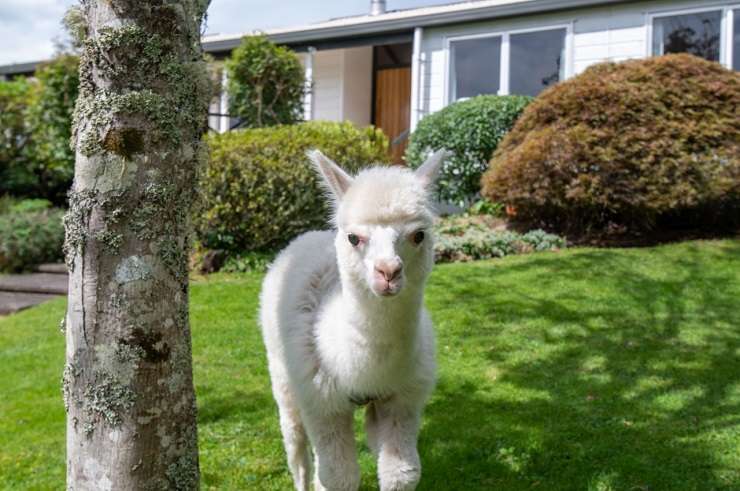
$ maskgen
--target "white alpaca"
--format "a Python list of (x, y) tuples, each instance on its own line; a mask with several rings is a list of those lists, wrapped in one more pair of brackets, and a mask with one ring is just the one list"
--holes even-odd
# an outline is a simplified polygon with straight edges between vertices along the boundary
[(315, 490), (357, 490), (360, 480), (353, 428), (353, 410), (366, 404), (366, 429), (370, 445), (378, 459), (378, 474), (381, 490), (414, 490), (421, 476), (421, 466), (416, 446), (422, 410), (434, 386), (436, 370), (433, 325), (423, 305), (424, 285), (433, 265), (432, 210), (428, 194), (445, 154), (439, 151), (415, 172), (399, 167), (375, 167), (362, 171), (354, 179), (317, 150), (308, 155), (333, 196), (335, 231), (313, 231), (299, 236), (277, 257), (264, 280), (261, 298), (261, 324), (288, 462), (297, 490), (308, 490), (311, 472), (311, 446), (316, 460)]

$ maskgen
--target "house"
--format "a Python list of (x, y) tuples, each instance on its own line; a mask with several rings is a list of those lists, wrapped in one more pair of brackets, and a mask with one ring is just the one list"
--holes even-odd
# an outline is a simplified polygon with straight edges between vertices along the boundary
[[(617, 61), (675, 52), (689, 52), (721, 63), (729, 68), (740, 69), (740, 0), (482, 0), (403, 10), (386, 10), (385, 0), (372, 0), (367, 14), (292, 28), (271, 30), (266, 33), (274, 42), (289, 46), (300, 54), (311, 89), (305, 101), (305, 119), (348, 120), (360, 125), (374, 124), (384, 130), (393, 143), (392, 151), (397, 159), (402, 154), (406, 137), (423, 117), (455, 101), (481, 94), (537, 94), (546, 87), (579, 73), (592, 64), (604, 61)], [(239, 44), (243, 34), (228, 36), (210, 36), (203, 39), (203, 48), (217, 59), (223, 59)], [(227, 97), (227, 93), (211, 109), (210, 127), (225, 132), (234, 123), (227, 116)], [(0, 68), (0, 75), (33, 69), (27, 64)]]

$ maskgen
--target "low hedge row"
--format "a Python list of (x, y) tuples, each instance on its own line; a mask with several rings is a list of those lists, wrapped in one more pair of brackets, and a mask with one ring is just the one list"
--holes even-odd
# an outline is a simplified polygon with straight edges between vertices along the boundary
[(57, 208), (51, 208), (49, 202), (44, 200), (26, 200), (15, 203), (5, 198), (0, 203), (0, 272), (12, 273), (30, 270), (33, 266), (43, 263), (60, 261), (63, 257), (62, 248), (64, 237), (64, 228), (62, 222), (64, 211)]

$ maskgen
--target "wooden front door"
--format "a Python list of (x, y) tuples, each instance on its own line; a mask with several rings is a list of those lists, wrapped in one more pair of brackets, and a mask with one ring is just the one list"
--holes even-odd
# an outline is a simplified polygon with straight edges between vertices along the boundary
[(383, 131), (391, 141), (390, 152), (394, 163), (402, 163), (405, 150), (407, 145), (410, 120), (411, 79), (411, 70), (409, 66), (399, 68), (385, 68), (377, 69), (375, 73), (375, 125)]

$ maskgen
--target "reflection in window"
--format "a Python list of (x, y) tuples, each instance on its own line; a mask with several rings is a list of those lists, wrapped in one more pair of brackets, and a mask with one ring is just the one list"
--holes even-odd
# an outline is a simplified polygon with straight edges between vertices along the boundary
[(653, 28), (653, 55), (660, 55), (672, 53), (689, 53), (713, 61), (719, 61), (720, 55), (720, 41), (721, 11), (713, 11), (655, 18)]
[(484, 94), (495, 94), (499, 91), (500, 81), (501, 36), (484, 38), (452, 41), (450, 45), (450, 101), (455, 101), (464, 98), (468, 98)]
[(544, 88), (552, 85), (565, 78), (565, 29), (549, 30), (510, 35), (510, 94), (537, 96)]
[(736, 9), (738, 10), (733, 10), (733, 35), (732, 66), (736, 71), (740, 71), (740, 9)]

